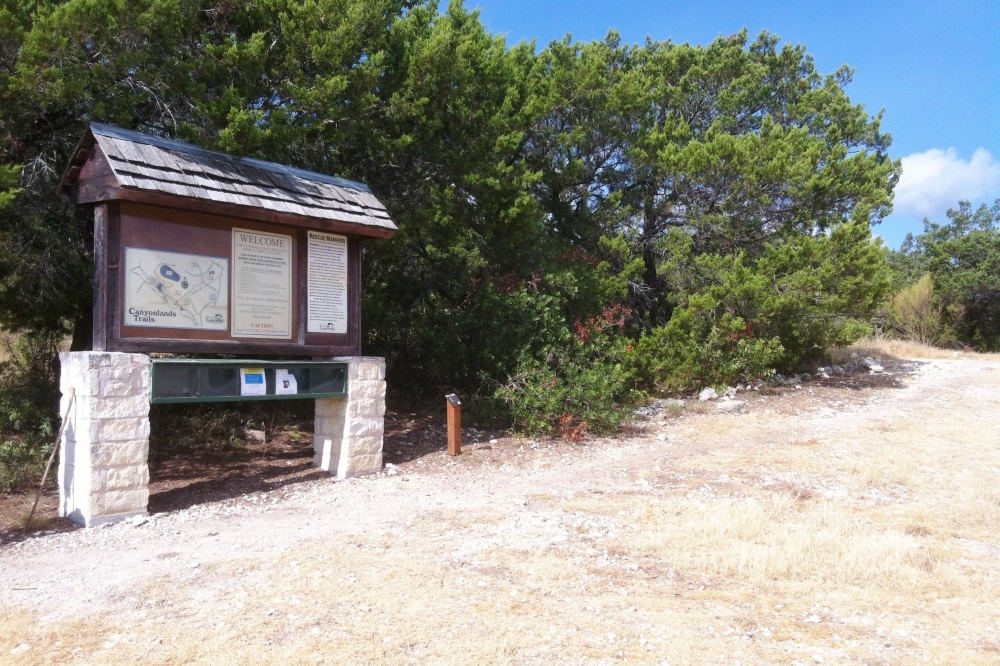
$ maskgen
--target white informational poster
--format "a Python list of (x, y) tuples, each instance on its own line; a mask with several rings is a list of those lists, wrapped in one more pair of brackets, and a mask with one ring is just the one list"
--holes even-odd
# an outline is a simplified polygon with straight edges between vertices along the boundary
[(227, 278), (228, 260), (223, 258), (130, 247), (125, 248), (125, 289), (123, 322), (125, 326), (223, 331), (228, 330), (228, 291)]
[(233, 293), (232, 336), (256, 338), (292, 338), (292, 254), (293, 238), (290, 236), (233, 228)]
[(266, 383), (263, 368), (240, 368), (240, 382), (241, 396), (261, 396), (266, 395)]
[(348, 306), (348, 246), (347, 237), (312, 231), (308, 231), (308, 317), (307, 332), (343, 334), (347, 334)]
[(297, 394), (297, 382), (295, 376), (286, 369), (276, 369), (275, 374), (275, 395), (293, 395)]

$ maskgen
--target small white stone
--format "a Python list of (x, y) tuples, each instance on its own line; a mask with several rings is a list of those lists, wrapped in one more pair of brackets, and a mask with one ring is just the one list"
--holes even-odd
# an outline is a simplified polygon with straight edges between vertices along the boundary
[(747, 405), (746, 401), (730, 399), (717, 403), (717, 407), (720, 412), (729, 413), (742, 413)]

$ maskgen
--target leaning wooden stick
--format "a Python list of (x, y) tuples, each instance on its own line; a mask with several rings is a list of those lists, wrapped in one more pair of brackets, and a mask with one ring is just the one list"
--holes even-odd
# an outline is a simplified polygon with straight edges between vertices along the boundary
[(24, 527), (23, 531), (26, 535), (29, 530), (33, 516), (35, 512), (49, 472), (54, 458), (62, 440), (68, 420), (70, 410), (75, 398), (75, 388), (69, 388), (69, 399), (66, 410), (62, 420), (54, 448), (49, 458), (46, 466), (44, 470), (42, 479), (36, 494), (34, 502)]

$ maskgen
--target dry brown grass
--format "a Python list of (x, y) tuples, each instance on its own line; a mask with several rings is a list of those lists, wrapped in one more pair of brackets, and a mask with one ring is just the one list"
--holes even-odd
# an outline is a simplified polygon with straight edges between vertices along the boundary
[(842, 363), (871, 356), (883, 359), (965, 359), (1000, 360), (1000, 354), (984, 354), (965, 349), (956, 349), (937, 347), (908, 340), (892, 338), (881, 335), (875, 335), (862, 338), (849, 347), (829, 350), (830, 355), (834, 363)]

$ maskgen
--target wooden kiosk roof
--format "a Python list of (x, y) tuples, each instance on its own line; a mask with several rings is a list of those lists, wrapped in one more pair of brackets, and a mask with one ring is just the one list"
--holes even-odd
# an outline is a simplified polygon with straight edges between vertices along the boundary
[(364, 184), (265, 161), (209, 151), (190, 144), (91, 122), (89, 129), (78, 146), (59, 186), (59, 194), (65, 200), (76, 204), (123, 200), (183, 208), (195, 207), (205, 212), (373, 237), (390, 238), (397, 229), (385, 208)]

